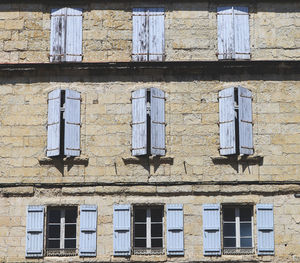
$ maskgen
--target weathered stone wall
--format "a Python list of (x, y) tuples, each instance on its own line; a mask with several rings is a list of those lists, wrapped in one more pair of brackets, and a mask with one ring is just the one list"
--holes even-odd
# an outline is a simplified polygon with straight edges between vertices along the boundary
[[(154, 3), (126, 2), (110, 2), (97, 3), (92, 1), (85, 4), (74, 4), (73, 7), (83, 8), (83, 62), (124, 61), (131, 61), (132, 39), (132, 7), (158, 6)], [(167, 61), (183, 60), (216, 60), (217, 44), (217, 24), (216, 13), (217, 5), (214, 1), (206, 2), (205, 1), (185, 3), (175, 1), (159, 5), (165, 8), (165, 49)], [(49, 62), (50, 34), (50, 13), (51, 9), (59, 6), (55, 4), (38, 3), (29, 3), (0, 4), (0, 63)], [(297, 1), (272, 3), (268, 1), (260, 1), (256, 4), (241, 1), (238, 5), (235, 1), (235, 5), (249, 6), (250, 15), (250, 34), (251, 54), (253, 60), (294, 60), (300, 58), (300, 26), (299, 22), (300, 10)]]

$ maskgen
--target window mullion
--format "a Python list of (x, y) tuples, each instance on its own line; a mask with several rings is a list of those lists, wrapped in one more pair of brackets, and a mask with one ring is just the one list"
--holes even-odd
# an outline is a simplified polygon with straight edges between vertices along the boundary
[(65, 209), (62, 209), (61, 212), (61, 224), (60, 239), (60, 248), (62, 249), (64, 248), (64, 244), (65, 230)]
[(151, 248), (151, 209), (149, 208), (147, 208), (146, 217), (146, 246), (147, 248)]
[(235, 221), (236, 225), (236, 247), (239, 248), (240, 246), (240, 212), (239, 208), (235, 208), (235, 219), (236, 223)]

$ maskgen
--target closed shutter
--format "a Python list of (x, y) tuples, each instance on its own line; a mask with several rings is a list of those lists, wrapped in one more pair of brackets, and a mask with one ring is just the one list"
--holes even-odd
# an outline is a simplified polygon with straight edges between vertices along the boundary
[(27, 209), (27, 214), (26, 235), (26, 257), (43, 257), (43, 248), (44, 244), (43, 240), (44, 224), (44, 206), (28, 206)]
[(97, 233), (97, 205), (81, 205), (80, 208), (80, 231), (79, 256), (84, 257), (95, 257), (96, 255)]
[(54, 90), (48, 94), (48, 115), (47, 136), (47, 156), (49, 157), (56, 156), (60, 155), (60, 129), (61, 113), (60, 109), (61, 103), (61, 90), (57, 89), (58, 90)]
[(273, 205), (271, 204), (257, 204), (256, 209), (257, 215), (257, 239), (258, 251), (258, 255), (274, 255), (274, 232)]
[(52, 9), (51, 12), (51, 27), (50, 48), (50, 62), (58, 62), (65, 61), (66, 47), (66, 21), (67, 23), (66, 14), (67, 8), (61, 8), (59, 9)]
[(131, 227), (130, 220), (131, 216), (130, 213), (130, 205), (114, 205), (113, 225), (114, 229), (113, 245), (114, 249), (114, 256), (130, 256), (131, 252), (131, 246), (130, 231)]
[(151, 88), (150, 92), (151, 94), (151, 154), (154, 155), (164, 156), (166, 151), (165, 148), (165, 95), (164, 91), (161, 90), (156, 88)]
[(143, 155), (147, 154), (147, 98), (147, 90), (145, 89), (141, 89), (133, 92), (132, 93), (132, 155), (135, 156)]
[(220, 205), (218, 204), (204, 204), (203, 207), (203, 243), (204, 255), (206, 256), (221, 255), (221, 251), (220, 230)]
[(80, 93), (76, 91), (70, 90), (66, 90), (65, 95), (65, 111), (64, 115), (65, 119), (65, 133), (64, 138), (65, 142), (64, 149), (64, 154), (67, 156), (79, 156), (80, 154), (80, 98)]
[(149, 8), (149, 61), (163, 61), (164, 57), (164, 8)]
[(236, 154), (236, 143), (235, 139), (236, 137), (235, 130), (235, 119), (236, 115), (234, 105), (235, 107), (234, 96), (234, 88), (228, 88), (219, 92), (219, 117), (220, 139), (220, 154), (225, 155)]
[(66, 61), (71, 62), (81, 62), (82, 60), (82, 9), (76, 8), (68, 8), (67, 11), (66, 37)]
[(168, 204), (167, 207), (167, 255), (184, 255), (184, 243), (183, 222), (183, 205), (181, 204)]
[(252, 116), (252, 93), (250, 90), (240, 87), (238, 87), (238, 93), (239, 115), (239, 140), (240, 154), (243, 154), (250, 155), (254, 153), (253, 144), (253, 137)]

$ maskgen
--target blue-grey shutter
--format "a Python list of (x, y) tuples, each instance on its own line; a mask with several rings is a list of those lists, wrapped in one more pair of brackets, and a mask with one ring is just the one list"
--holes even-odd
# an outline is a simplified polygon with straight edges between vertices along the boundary
[(183, 215), (183, 205), (181, 204), (168, 204), (167, 207), (167, 255), (171, 256), (184, 255), (184, 246)]
[(256, 213), (257, 221), (257, 235), (258, 255), (274, 255), (274, 226), (273, 205), (271, 204), (258, 204), (256, 205), (256, 209), (257, 215)]
[(97, 205), (81, 205), (80, 208), (80, 230), (79, 251), (79, 256), (84, 257), (94, 257), (96, 256), (97, 244), (96, 245), (97, 239)]
[(151, 149), (151, 154), (154, 155), (164, 156), (166, 151), (165, 148), (165, 95), (164, 91), (161, 90), (156, 88), (151, 88), (150, 92), (151, 94)]
[(250, 155), (254, 153), (253, 144), (253, 139), (252, 106), (252, 93), (251, 91), (247, 89), (242, 87), (238, 87), (238, 93), (239, 115), (239, 140), (240, 154), (243, 154)]
[(57, 156), (60, 154), (60, 135), (61, 107), (61, 90), (57, 89), (58, 90), (54, 90), (48, 94), (48, 115), (47, 136), (47, 155), (48, 157)]
[(221, 255), (221, 249), (220, 228), (220, 205), (218, 204), (204, 204), (203, 207), (203, 245), (204, 255), (207, 256)]
[(28, 206), (27, 209), (27, 214), (26, 235), (26, 257), (43, 257), (43, 250), (44, 242), (43, 238), (44, 228), (44, 206)]
[(131, 241), (130, 234), (131, 224), (130, 205), (126, 204), (124, 205), (114, 205), (113, 224), (114, 229), (113, 246), (114, 252), (114, 256), (130, 256), (131, 252)]
[(66, 90), (65, 95), (65, 111), (64, 115), (65, 121), (65, 130), (64, 139), (65, 143), (64, 148), (64, 154), (67, 156), (79, 156), (80, 154), (80, 105), (81, 101), (79, 92), (71, 90)]

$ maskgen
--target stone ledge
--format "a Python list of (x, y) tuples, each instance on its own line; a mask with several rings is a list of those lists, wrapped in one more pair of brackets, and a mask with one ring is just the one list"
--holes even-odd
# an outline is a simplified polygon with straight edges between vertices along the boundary
[(252, 156), (244, 155), (232, 155), (230, 156), (215, 156), (210, 157), (213, 163), (216, 164), (225, 164), (236, 163), (257, 165), (262, 165), (264, 157), (259, 155)]
[(137, 157), (132, 156), (123, 158), (122, 159), (125, 165), (132, 164), (141, 164), (146, 162), (150, 164), (158, 164), (156, 163), (163, 164), (168, 164), (173, 165), (174, 161), (174, 157), (166, 156), (161, 156), (163, 157), (157, 156), (143, 156)]
[(9, 187), (0, 189), (0, 193), (4, 196), (6, 197), (15, 196), (33, 196), (34, 194), (34, 187), (29, 187), (29, 186), (27, 187)]
[(58, 157), (54, 157), (52, 158), (48, 157), (44, 157), (38, 158), (39, 164), (42, 165), (54, 165), (58, 163), (62, 163), (65, 165), (82, 165), (87, 166), (89, 162), (89, 158), (87, 157), (81, 156), (83, 157), (64, 157), (66, 158)]

